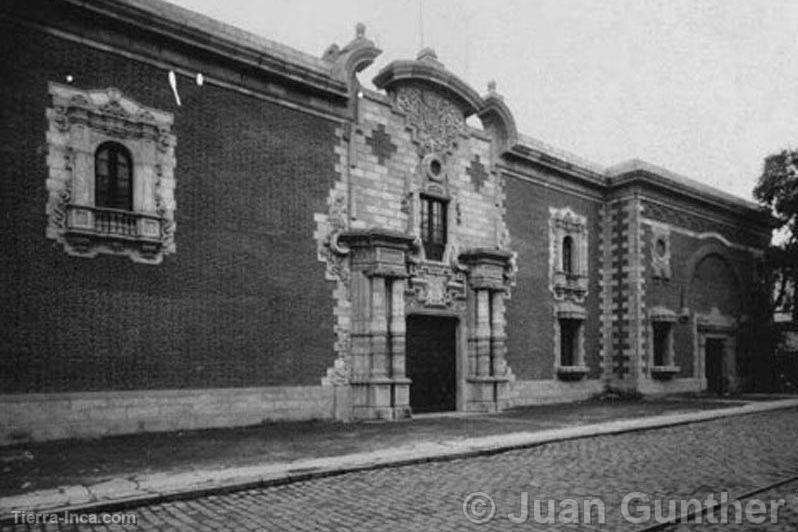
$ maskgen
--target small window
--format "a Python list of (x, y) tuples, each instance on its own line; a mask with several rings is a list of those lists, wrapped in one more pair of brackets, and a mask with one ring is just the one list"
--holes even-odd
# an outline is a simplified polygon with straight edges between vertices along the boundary
[(421, 196), (421, 234), (427, 260), (442, 261), (447, 239), (447, 222), (446, 209), (447, 205), (445, 201), (433, 198)]
[(665, 257), (667, 250), (667, 245), (664, 238), (657, 238), (655, 247), (657, 256), (661, 258)]
[(671, 323), (667, 322), (654, 322), (652, 326), (653, 328), (653, 362), (654, 366), (664, 366), (669, 365), (670, 361), (668, 360), (669, 356)]
[(575, 366), (577, 359), (577, 345), (580, 321), (572, 319), (560, 319), (560, 366)]
[(103, 143), (97, 150), (95, 157), (95, 206), (98, 207), (132, 211), (132, 164), (130, 155), (127, 149), (120, 144), (112, 142)]
[(565, 273), (569, 275), (573, 274), (573, 240), (571, 236), (564, 236), (562, 244), (562, 268)]

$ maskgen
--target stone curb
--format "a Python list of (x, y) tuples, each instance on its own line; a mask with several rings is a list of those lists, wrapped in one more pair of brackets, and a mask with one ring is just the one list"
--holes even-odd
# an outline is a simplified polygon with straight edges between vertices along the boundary
[(118, 511), (146, 504), (152, 504), (249, 489), (281, 485), (312, 479), (359, 471), (438, 461), (445, 461), (494, 454), (556, 442), (606, 435), (634, 432), (794, 407), (798, 407), (798, 398), (747, 404), (742, 406), (678, 414), (669, 414), (533, 432), (521, 432), (438, 442), (424, 442), (376, 451), (341, 456), (300, 460), (292, 462), (171, 474), (159, 473), (126, 479), (119, 478), (90, 486), (71, 486), (0, 498), (0, 524), (13, 524), (13, 511), (64, 512)]

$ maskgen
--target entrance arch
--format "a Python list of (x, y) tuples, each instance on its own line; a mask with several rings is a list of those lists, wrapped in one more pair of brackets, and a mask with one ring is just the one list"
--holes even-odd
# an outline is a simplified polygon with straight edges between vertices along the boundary
[(738, 267), (726, 247), (716, 241), (703, 246), (693, 254), (687, 264), (688, 296), (687, 306), (692, 310), (693, 318), (694, 356), (694, 374), (704, 381), (704, 388), (715, 393), (726, 393), (735, 389), (737, 381), (737, 336), (738, 320), (742, 309), (744, 285)]

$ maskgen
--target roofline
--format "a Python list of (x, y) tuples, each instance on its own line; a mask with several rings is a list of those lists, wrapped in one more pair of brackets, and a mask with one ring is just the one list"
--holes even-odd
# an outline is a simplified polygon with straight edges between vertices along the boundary
[[(347, 80), (335, 74), (334, 64), (206, 16), (162, 0), (60, 0), (65, 3), (157, 34), (165, 38), (205, 50), (264, 74), (337, 98), (348, 98), (350, 90)], [(501, 154), (506, 157), (511, 156), (565, 173), (591, 185), (610, 191), (634, 184), (640, 184), (678, 193), (686, 197), (702, 201), (710, 205), (742, 214), (770, 227), (778, 226), (776, 219), (759, 205), (644, 161), (635, 159), (607, 168), (529, 137), (517, 135)], [(461, 79), (443, 68), (431, 50), (424, 49), (417, 60), (397, 60), (384, 67), (374, 79), (375, 85), (384, 88), (405, 79), (421, 79), (446, 89), (456, 96), (467, 115), (484, 111), (486, 101)]]
[(641, 185), (670, 192), (679, 194), (687, 198), (700, 201), (713, 207), (736, 213), (770, 228), (778, 227), (778, 222), (764, 207), (752, 202), (644, 161), (635, 159), (610, 168), (606, 172), (610, 190), (615, 190), (634, 185)]
[(61, 0), (66, 3), (87, 11), (107, 17), (159, 35), (164, 38), (199, 48), (246, 66), (250, 70), (281, 79), (286, 82), (338, 97), (347, 97), (349, 89), (345, 80), (334, 78), (331, 66), (325, 65), (322, 60), (254, 34), (162, 0)]
[(466, 117), (475, 114), (484, 107), (485, 103), (476, 91), (458, 77), (445, 69), (437, 62), (431, 63), (420, 60), (394, 60), (379, 71), (372, 81), (377, 88), (388, 90), (395, 84), (404, 81), (411, 80), (416, 81), (421, 80), (440, 88), (455, 96)]

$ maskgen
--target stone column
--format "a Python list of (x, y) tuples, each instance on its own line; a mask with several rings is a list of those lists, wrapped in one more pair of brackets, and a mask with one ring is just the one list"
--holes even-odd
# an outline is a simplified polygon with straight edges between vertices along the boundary
[(362, 271), (353, 271), (351, 281), (352, 315), (350, 338), (351, 342), (353, 416), (357, 418), (364, 416), (369, 404), (369, 391), (367, 383), (370, 373), (371, 362), (369, 358), (371, 350), (370, 324), (369, 319), (371, 295), (371, 281)]
[(497, 411), (508, 402), (508, 373), (505, 360), (506, 342), (504, 327), (504, 293), (507, 288), (504, 281), (504, 273), (510, 258), (510, 253), (498, 250), (485, 250), (477, 249), (463, 253), (460, 257), (461, 262), (469, 266), (469, 332), (469, 362), (466, 380), (468, 388), (466, 410), (475, 411)]
[(504, 291), (496, 290), (491, 293), (492, 300), (491, 307), (492, 311), (491, 318), (491, 341), (492, 363), (492, 375), (501, 375), (506, 366), (505, 355), (506, 357), (506, 343), (505, 322), (504, 313), (505, 315), (504, 301), (505, 295)]
[(400, 233), (373, 229), (344, 233), (340, 238), (351, 250), (352, 290), (352, 349), (353, 371), (352, 385), (353, 391), (353, 414), (356, 419), (392, 419), (409, 416), (409, 381), (405, 375), (405, 341), (404, 288), (406, 275), (405, 254), (413, 238)]
[(477, 365), (477, 376), (482, 377), (486, 377), (491, 375), (491, 327), (490, 291), (486, 289), (475, 289), (476, 315), (476, 324), (475, 337)]
[(374, 377), (385, 377), (389, 375), (388, 356), (388, 330), (387, 301), (386, 278), (379, 276), (370, 277), (371, 285), (371, 303), (370, 334), (371, 338), (370, 363), (370, 375)]
[(409, 417), (410, 413), (409, 398), (409, 390), (410, 382), (407, 378), (405, 370), (406, 350), (406, 323), (404, 293), (406, 286), (406, 279), (397, 277), (391, 280), (391, 307), (389, 327), (390, 373), (393, 389), (391, 405), (393, 409), (393, 418), (400, 418)]

